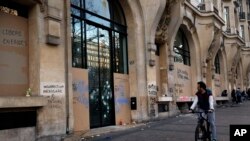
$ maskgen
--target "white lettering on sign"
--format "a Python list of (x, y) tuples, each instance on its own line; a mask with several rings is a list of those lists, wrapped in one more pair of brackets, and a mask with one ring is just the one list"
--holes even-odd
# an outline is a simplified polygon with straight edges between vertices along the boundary
[(0, 28), (0, 45), (4, 46), (19, 47), (25, 47), (25, 36), (23, 31), (19, 29), (7, 28)]
[(242, 136), (248, 132), (246, 131), (248, 130), (244, 129), (239, 130), (241, 129), (236, 129), (235, 134), (234, 132), (234, 136)]
[(66, 84), (62, 83), (51, 82), (45, 83), (46, 82), (42, 83), (41, 88), (41, 95), (45, 95), (49, 96), (47, 95), (53, 95), (51, 94), (56, 95), (64, 95), (65, 91), (65, 85)]

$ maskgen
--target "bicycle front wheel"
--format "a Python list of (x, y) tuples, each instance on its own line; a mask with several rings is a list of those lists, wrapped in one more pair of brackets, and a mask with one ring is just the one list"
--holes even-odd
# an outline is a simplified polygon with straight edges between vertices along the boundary
[(204, 126), (202, 125), (200, 125), (198, 124), (195, 131), (195, 141), (206, 141), (206, 131)]

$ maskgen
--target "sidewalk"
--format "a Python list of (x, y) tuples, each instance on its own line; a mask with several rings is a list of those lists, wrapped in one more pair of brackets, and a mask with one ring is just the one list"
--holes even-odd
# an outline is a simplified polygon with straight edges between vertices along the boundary
[[(91, 129), (89, 132), (80, 134), (74, 134), (74, 136), (69, 136), (63, 141), (87, 141), (85, 140), (92, 141), (125, 141), (194, 141), (194, 133), (197, 120), (196, 119), (196, 115), (192, 114), (183, 114), (173, 117), (167, 118), (163, 120), (156, 121), (143, 124), (139, 124), (122, 126), (113, 126), (95, 129)], [(250, 101), (246, 101), (241, 104), (231, 106), (231, 104), (216, 109), (216, 121), (217, 133), (218, 141), (229, 141), (229, 126), (232, 124), (250, 124)]]
[(66, 136), (63, 140), (64, 141), (80, 141), (92, 139), (96, 137), (98, 137), (103, 134), (106, 134), (116, 132), (128, 130), (134, 128), (138, 128), (142, 126), (144, 126), (148, 123), (143, 123), (135, 124), (137, 123), (133, 123), (129, 125), (125, 125), (111, 126), (104, 127), (92, 129), (88, 130), (90, 131), (80, 132), (76, 132), (70, 135)]

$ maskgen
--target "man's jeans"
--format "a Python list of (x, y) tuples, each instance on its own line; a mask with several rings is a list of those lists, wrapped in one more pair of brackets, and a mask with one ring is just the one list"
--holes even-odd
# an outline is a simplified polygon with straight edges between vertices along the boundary
[[(210, 139), (215, 140), (217, 139), (216, 134), (215, 118), (215, 111), (212, 111), (214, 112), (208, 113), (208, 120), (210, 124), (210, 128), (212, 133), (212, 138)], [(199, 110), (200, 112), (204, 112), (204, 110), (200, 109)]]
[(213, 139), (216, 140), (216, 132), (215, 119), (215, 112), (211, 112), (213, 113), (208, 113), (208, 118), (210, 125), (211, 129), (210, 127), (212, 134), (212, 141)]

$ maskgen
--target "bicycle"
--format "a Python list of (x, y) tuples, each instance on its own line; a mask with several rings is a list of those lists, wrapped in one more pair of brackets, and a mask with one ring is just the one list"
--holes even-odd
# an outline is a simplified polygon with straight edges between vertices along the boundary
[(198, 121), (195, 131), (195, 141), (211, 141), (211, 135), (210, 124), (208, 120), (208, 111), (203, 112), (199, 112), (196, 111), (192, 113), (198, 113)]

